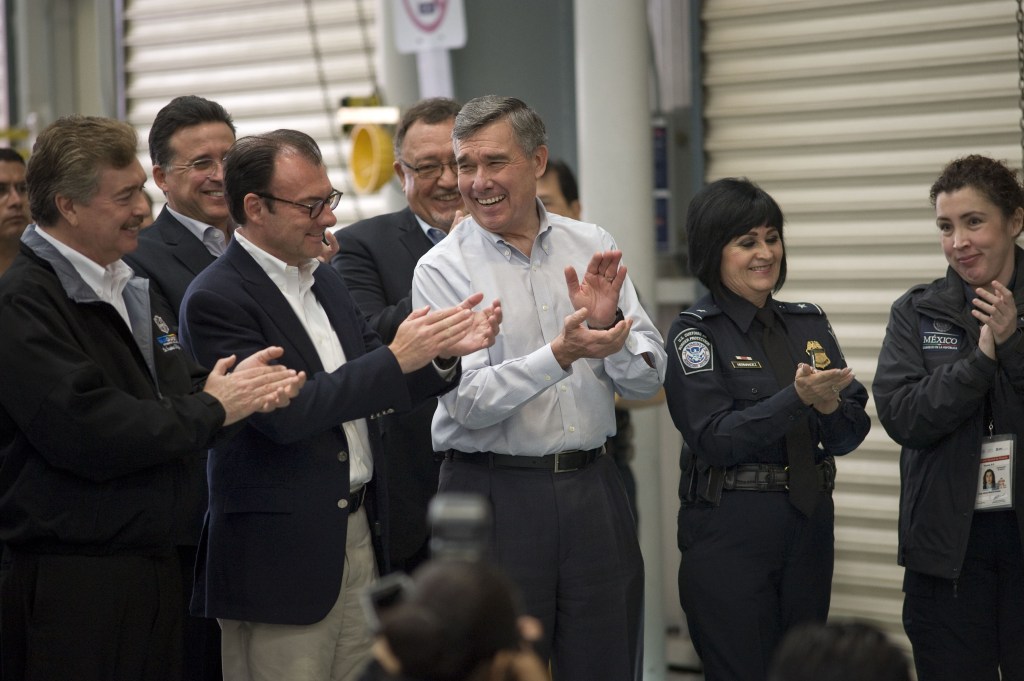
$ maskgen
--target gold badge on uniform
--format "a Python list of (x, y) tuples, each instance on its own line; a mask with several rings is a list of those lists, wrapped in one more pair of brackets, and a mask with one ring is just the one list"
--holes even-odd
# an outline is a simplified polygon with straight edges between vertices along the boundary
[(806, 346), (806, 353), (811, 359), (812, 366), (818, 370), (822, 370), (828, 368), (831, 363), (819, 341), (809, 340)]

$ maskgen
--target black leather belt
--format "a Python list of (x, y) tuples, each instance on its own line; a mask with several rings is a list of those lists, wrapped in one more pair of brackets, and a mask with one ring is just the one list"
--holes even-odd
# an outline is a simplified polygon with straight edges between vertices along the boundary
[(348, 511), (349, 515), (356, 513), (362, 505), (366, 494), (366, 485), (362, 485), (358, 490), (350, 493), (348, 501)]
[(590, 450), (570, 450), (542, 456), (513, 455), (490, 452), (464, 452), (456, 450), (448, 450), (444, 456), (448, 460), (464, 462), (487, 466), (491, 468), (521, 468), (552, 471), (556, 473), (574, 471), (587, 467), (604, 453), (604, 446)]
[[(780, 464), (741, 464), (726, 469), (723, 488), (727, 490), (760, 491), (788, 491), (788, 466)], [(834, 489), (835, 479), (835, 464), (830, 458), (816, 465), (816, 470), (818, 475), (819, 491), (826, 491)]]

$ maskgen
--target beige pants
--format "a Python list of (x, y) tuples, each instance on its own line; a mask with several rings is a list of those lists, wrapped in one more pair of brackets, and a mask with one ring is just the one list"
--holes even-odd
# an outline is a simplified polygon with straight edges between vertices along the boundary
[(224, 681), (355, 681), (371, 657), (372, 636), (360, 603), (360, 595), (375, 579), (377, 574), (366, 513), (363, 508), (349, 516), (343, 579), (338, 600), (323, 620), (311, 625), (282, 625), (221, 619)]

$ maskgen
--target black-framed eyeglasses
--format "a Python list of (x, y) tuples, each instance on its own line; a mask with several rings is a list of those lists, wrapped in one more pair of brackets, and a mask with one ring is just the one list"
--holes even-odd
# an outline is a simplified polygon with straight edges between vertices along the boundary
[(419, 178), (427, 180), (441, 177), (445, 168), (450, 168), (454, 174), (458, 175), (458, 166), (457, 161), (453, 160), (446, 163), (427, 163), (415, 166), (401, 159), (398, 160), (402, 165), (416, 174)]
[(321, 199), (311, 204), (306, 204), (289, 200), (266, 194), (256, 194), (261, 198), (270, 200), (279, 201), (309, 210), (309, 217), (314, 220), (321, 214), (325, 205), (329, 205), (332, 211), (337, 207), (344, 192), (337, 190), (333, 190), (325, 199)]
[(223, 169), (225, 160), (224, 158), (218, 159), (203, 157), (186, 164), (171, 164), (171, 168), (188, 171), (194, 171), (208, 176), (213, 174), (215, 168), (219, 168)]
[(0, 200), (6, 200), (12, 190), (13, 190), (22, 197), (26, 197), (28, 189), (26, 182), (23, 181), (19, 182), (0, 182)]

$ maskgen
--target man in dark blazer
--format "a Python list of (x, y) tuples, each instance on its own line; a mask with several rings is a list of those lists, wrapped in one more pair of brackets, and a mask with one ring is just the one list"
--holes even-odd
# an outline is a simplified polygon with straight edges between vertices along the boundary
[[(154, 181), (165, 196), (166, 204), (153, 224), (140, 232), (138, 248), (123, 259), (140, 276), (148, 278), (150, 288), (168, 301), (177, 321), (183, 296), (192, 279), (224, 252), (230, 232), (227, 205), (224, 197), (222, 160), (235, 139), (235, 127), (231, 117), (219, 103), (192, 95), (175, 98), (158, 112), (150, 129), (148, 140)], [(186, 589), (186, 599), (191, 597), (191, 581), (203, 518), (207, 505), (206, 456), (181, 462), (185, 472), (179, 522), (176, 527), (176, 538)], [(182, 681), (216, 681), (222, 678), (220, 660), (220, 630), (216, 622), (187, 616), (189, 603), (187, 599), (183, 604), (185, 612), (185, 654)]]
[(226, 253), (194, 280), (181, 306), (183, 342), (202, 362), (226, 349), (241, 355), (263, 339), (276, 339), (285, 350), (280, 362), (307, 373), (308, 383), (279, 418), (251, 419), (235, 438), (210, 450), (210, 502), (197, 565), (193, 611), (221, 620), (225, 680), (285, 678), (291, 681), (355, 678), (369, 657), (372, 636), (359, 603), (360, 594), (386, 566), (386, 461), (380, 454), (378, 420), (382, 415), (408, 409), (424, 398), (450, 390), (460, 376), (459, 356), (492, 345), (502, 316), (498, 303), (473, 313), (482, 296), (477, 293), (451, 309), (413, 311), (386, 347), (362, 318), (338, 273), (328, 267), (316, 267), (324, 231), (336, 223), (332, 212), (341, 194), (332, 188), (316, 143), (302, 132), (283, 130), (238, 140), (228, 158), (224, 177), (230, 212), (239, 226)]
[[(411, 286), (416, 261), (450, 231), (456, 211), (463, 209), (450, 135), (460, 105), (447, 97), (420, 101), (406, 112), (395, 132), (395, 169), (409, 206), (400, 211), (363, 220), (336, 232), (340, 250), (331, 263), (342, 275), (352, 295), (366, 319), (386, 344), (392, 340), (398, 327), (411, 311)], [(437, 490), (440, 458), (434, 455), (429, 429), (437, 401), (430, 399), (408, 414), (388, 416), (380, 422), (385, 451), (391, 464), (388, 479), (391, 518), (389, 544), (391, 569), (411, 572), (429, 556), (426, 508)]]
[(158, 112), (150, 129), (148, 141), (154, 181), (165, 196), (166, 204), (152, 225), (140, 233), (139, 248), (125, 259), (138, 275), (150, 278), (150, 286), (164, 296), (177, 314), (186, 289), (194, 277), (223, 253), (230, 236), (229, 219), (223, 184), (223, 158), (235, 140), (235, 127), (231, 117), (220, 104), (197, 96), (176, 97)]

